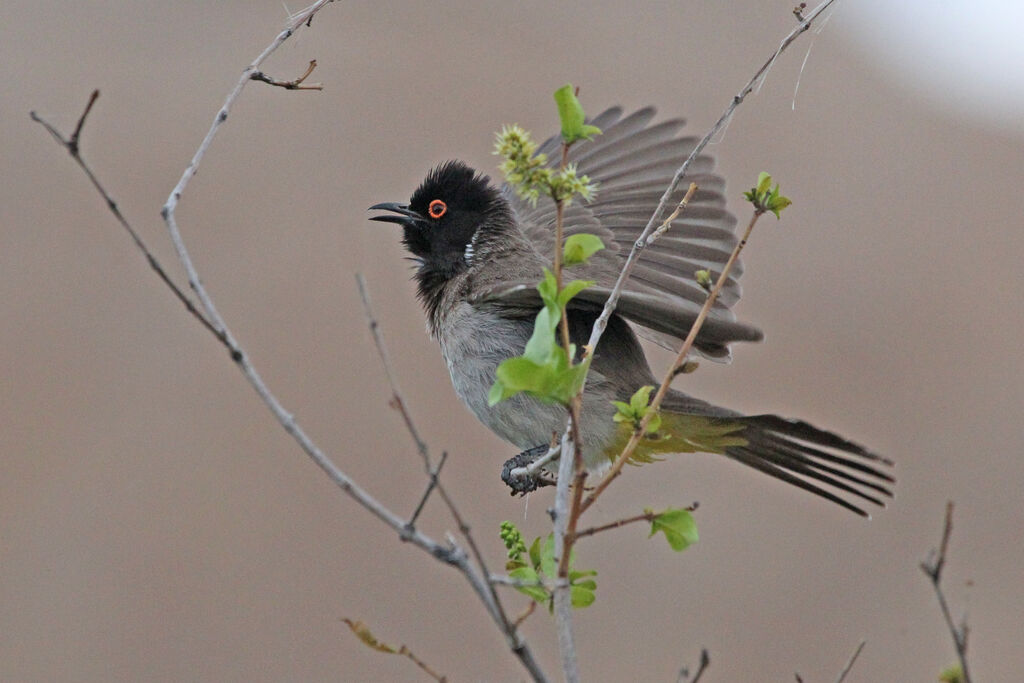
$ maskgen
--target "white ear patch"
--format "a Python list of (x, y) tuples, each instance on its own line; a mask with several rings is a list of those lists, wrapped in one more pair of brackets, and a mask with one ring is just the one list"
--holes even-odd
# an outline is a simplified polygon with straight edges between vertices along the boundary
[(472, 240), (466, 245), (463, 256), (464, 260), (467, 265), (471, 265), (474, 253), (474, 248), (475, 234), (474, 236), (474, 240)]

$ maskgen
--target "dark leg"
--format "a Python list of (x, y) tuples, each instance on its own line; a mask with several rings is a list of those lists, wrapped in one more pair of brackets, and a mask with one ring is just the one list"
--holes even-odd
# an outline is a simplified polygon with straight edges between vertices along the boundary
[(530, 476), (512, 476), (512, 470), (527, 466), (548, 453), (549, 446), (545, 444), (525, 450), (504, 463), (501, 475), (502, 481), (510, 487), (512, 495), (525, 494), (540, 487), (554, 485), (555, 481), (550, 473), (540, 470)]

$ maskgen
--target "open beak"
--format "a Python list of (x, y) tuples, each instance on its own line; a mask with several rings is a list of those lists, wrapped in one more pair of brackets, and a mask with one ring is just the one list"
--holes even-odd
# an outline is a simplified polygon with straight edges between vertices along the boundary
[(425, 223), (426, 219), (417, 213), (409, 209), (408, 205), (389, 202), (372, 205), (368, 210), (381, 210), (393, 212), (394, 215), (389, 214), (373, 216), (368, 220), (396, 223), (408, 227), (412, 227), (419, 223)]

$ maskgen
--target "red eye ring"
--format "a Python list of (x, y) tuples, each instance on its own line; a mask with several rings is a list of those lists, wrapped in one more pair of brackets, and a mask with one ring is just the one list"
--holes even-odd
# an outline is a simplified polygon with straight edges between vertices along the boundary
[(439, 219), (446, 214), (448, 208), (446, 203), (440, 199), (436, 199), (431, 201), (428, 208), (428, 213), (431, 218), (435, 219)]

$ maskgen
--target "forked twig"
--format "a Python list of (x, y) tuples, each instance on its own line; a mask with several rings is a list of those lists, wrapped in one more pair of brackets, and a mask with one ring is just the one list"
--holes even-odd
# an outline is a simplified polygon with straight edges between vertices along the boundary
[(691, 182), (686, 193), (674, 210), (651, 235), (647, 241), (648, 245), (653, 243), (662, 236), (665, 232), (671, 228), (673, 222), (688, 205), (698, 188), (696, 183)]
[(938, 551), (931, 551), (928, 558), (920, 563), (921, 569), (929, 578), (933, 586), (945, 621), (952, 637), (961, 667), (963, 683), (972, 683), (968, 667), (967, 654), (969, 628), (965, 617), (958, 627), (954, 622), (943, 590), (941, 586), (941, 578), (953, 525), (952, 521), (954, 508), (954, 501), (947, 501), (943, 534)]
[(97, 89), (92, 92), (85, 108), (79, 119), (71, 136), (67, 139), (52, 125), (34, 111), (30, 111), (30, 118), (44, 127), (59, 144), (64, 147), (86, 175), (118, 222), (127, 232), (135, 245), (143, 254), (148, 264), (174, 295), (197, 320), (222, 343), (226, 345), (226, 341), (223, 336), (198, 309), (191, 299), (170, 277), (159, 261), (121, 211), (117, 202), (104, 187), (81, 155), (79, 143), (82, 130), (86, 119), (98, 98), (100, 93)]

